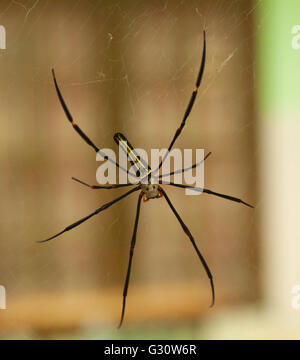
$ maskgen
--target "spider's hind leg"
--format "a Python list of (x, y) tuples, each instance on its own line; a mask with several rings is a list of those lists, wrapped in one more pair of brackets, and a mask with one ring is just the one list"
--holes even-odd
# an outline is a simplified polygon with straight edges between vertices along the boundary
[(72, 177), (72, 181), (73, 180), (85, 186), (90, 188), (91, 189), (112, 189), (124, 187), (136, 185), (138, 185), (138, 183), (119, 184), (105, 185), (90, 185), (81, 180), (78, 179), (74, 177)]

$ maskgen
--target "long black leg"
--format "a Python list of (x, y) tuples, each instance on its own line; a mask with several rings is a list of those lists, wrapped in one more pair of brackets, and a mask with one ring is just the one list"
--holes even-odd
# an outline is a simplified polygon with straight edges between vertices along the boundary
[(159, 170), (167, 157), (173, 146), (177, 138), (178, 138), (182, 131), (185, 125), (187, 119), (193, 107), (198, 91), (204, 71), (205, 66), (206, 52), (206, 34), (204, 30), (203, 32), (203, 36), (204, 42), (203, 47), (202, 58), (200, 67), (194, 90), (192, 94), (184, 115), (183, 119), (179, 128), (177, 129), (175, 134), (168, 148), (168, 153), (167, 151), (165, 155), (161, 161), (157, 170)]
[(118, 326), (119, 329), (122, 325), (124, 317), (126, 304), (126, 300), (128, 289), (130, 278), (131, 268), (134, 251), (134, 247), (135, 247), (138, 224), (140, 212), (141, 201), (143, 196), (143, 192), (141, 192), (138, 199), (136, 216), (135, 220), (134, 229), (131, 242), (130, 250), (128, 267), (124, 286), (123, 295), (123, 300), (121, 317), (120, 322)]
[(210, 281), (211, 288), (212, 294), (212, 301), (210, 306), (211, 308), (214, 304), (215, 300), (215, 292), (214, 288), (213, 277), (209, 268), (203, 256), (199, 250), (192, 235), (187, 227), (181, 218), (171, 202), (165, 191), (160, 187), (160, 190), (174, 214), (181, 225), (184, 231), (189, 238), (201, 262), (203, 266)]
[(73, 180), (92, 189), (113, 189), (118, 188), (131, 186), (136, 185), (138, 185), (138, 183), (136, 183), (130, 184), (132, 183), (125, 184), (121, 184), (103, 185), (90, 185), (81, 180), (78, 179), (74, 177), (72, 177)]
[(195, 168), (205, 161), (212, 153), (213, 152), (209, 152), (200, 162), (196, 163), (189, 167), (183, 169), (179, 169), (175, 171), (171, 172), (167, 174), (160, 174), (159, 177), (160, 179), (164, 177), (169, 176), (176, 174), (185, 172)]
[(66, 227), (64, 230), (49, 238), (44, 240), (38, 241), (37, 242), (41, 243), (46, 242), (55, 238), (67, 231), (68, 231), (78, 226), (90, 218), (104, 210), (105, 210), (117, 202), (128, 196), (130, 194), (140, 189), (140, 186), (135, 187), (137, 188), (132, 189), (124, 194), (113, 200), (103, 205), (92, 213), (85, 217)]
[(162, 184), (169, 185), (186, 189), (195, 190), (193, 191), (201, 192), (224, 198), (231, 201), (243, 204), (249, 207), (253, 208), (255, 207), (238, 198), (228, 195), (215, 192), (208, 189), (203, 188), (199, 188), (187, 185), (172, 183), (167, 183), (162, 182)]
[[(60, 90), (58, 86), (55, 74), (54, 69), (52, 69), (52, 73), (55, 86), (56, 90), (59, 100), (67, 118), (72, 125), (74, 129), (81, 137), (84, 141), (94, 149), (96, 153), (99, 153), (102, 157), (107, 159), (109, 161), (114, 164), (119, 168), (120, 168), (127, 173), (128, 173), (127, 169), (126, 169), (118, 164), (118, 163), (111, 159), (96, 146), (89, 138), (80, 128), (74, 121), (72, 116), (64, 100)], [(137, 176), (135, 174), (131, 173), (129, 173), (133, 176)]]

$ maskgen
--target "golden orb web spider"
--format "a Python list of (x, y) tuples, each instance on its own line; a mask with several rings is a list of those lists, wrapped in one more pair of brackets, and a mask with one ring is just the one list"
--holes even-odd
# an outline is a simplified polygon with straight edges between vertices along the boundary
[[(148, 167), (147, 178), (148, 181), (133, 183), (109, 185), (90, 185), (73, 177), (72, 179), (92, 189), (110, 189), (126, 187), (135, 185), (135, 187), (113, 200), (103, 205), (90, 214), (82, 218), (70, 225), (60, 232), (53, 236), (37, 242), (41, 243), (49, 241), (78, 226), (95, 215), (109, 208), (109, 207), (133, 193), (140, 190), (138, 199), (133, 233), (131, 241), (128, 266), (125, 281), (123, 292), (123, 299), (121, 316), (118, 328), (120, 328), (123, 322), (125, 311), (127, 294), (129, 285), (132, 262), (136, 240), (139, 218), (140, 214), (141, 200), (145, 202), (149, 200), (164, 197), (175, 216), (179, 222), (183, 230), (189, 238), (201, 262), (210, 281), (211, 291), (212, 296), (211, 307), (215, 304), (215, 294), (213, 277), (206, 261), (197, 246), (193, 236), (183, 221), (164, 190), (159, 184), (163, 184), (186, 189), (191, 189), (243, 204), (249, 207), (253, 208), (253, 206), (236, 197), (215, 192), (205, 188), (199, 188), (192, 186), (162, 181), (163, 177), (186, 171), (196, 167), (212, 153), (208, 153), (201, 162), (196, 163), (188, 168), (177, 170), (167, 174), (162, 174), (157, 177), (159, 183), (155, 184), (149, 181), (148, 174), (159, 170), (166, 159), (176, 140), (180, 135), (191, 112), (196, 98), (203, 74), (205, 66), (206, 52), (206, 37), (204, 30), (203, 35), (203, 47), (201, 64), (194, 89), (179, 128), (176, 131), (166, 153), (159, 164), (158, 168), (153, 171)], [(67, 118), (70, 122), (75, 130), (83, 139), (88, 144), (98, 153), (124, 171), (134, 176), (140, 176), (132, 173), (111, 159), (98, 148), (79, 127), (74, 121), (72, 116), (63, 98), (57, 83), (53, 68), (52, 71), (54, 83), (59, 100)], [(145, 170), (145, 164), (138, 156), (124, 135), (118, 133), (113, 136), (115, 141), (126, 152), (130, 162), (136, 166), (136, 174), (143, 167)]]

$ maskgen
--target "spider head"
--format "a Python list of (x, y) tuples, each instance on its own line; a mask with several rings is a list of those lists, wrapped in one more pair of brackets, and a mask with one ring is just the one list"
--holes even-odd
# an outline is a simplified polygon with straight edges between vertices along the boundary
[(147, 201), (151, 199), (160, 198), (161, 196), (161, 194), (159, 190), (159, 185), (157, 184), (153, 184), (149, 183), (147, 184), (141, 184), (141, 188), (144, 194), (143, 199), (143, 201)]

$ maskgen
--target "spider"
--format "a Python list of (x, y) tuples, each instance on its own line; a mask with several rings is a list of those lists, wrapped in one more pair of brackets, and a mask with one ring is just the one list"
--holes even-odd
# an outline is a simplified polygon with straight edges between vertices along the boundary
[[(164, 182), (162, 178), (177, 173), (181, 173), (196, 167), (212, 153), (208, 153), (201, 162), (196, 163), (188, 168), (177, 170), (167, 174), (162, 174), (155, 178), (159, 180), (155, 183), (149, 180), (149, 175), (152, 171), (149, 166), (147, 169), (147, 175), (144, 180), (134, 183), (107, 185), (90, 185), (76, 178), (72, 179), (92, 189), (110, 189), (134, 186), (134, 188), (124, 193), (120, 196), (109, 202), (104, 204), (93, 212), (70, 225), (52, 237), (39, 241), (41, 243), (49, 241), (74, 228), (80, 225), (95, 215), (105, 210), (135, 192), (140, 191), (138, 198), (133, 233), (131, 241), (128, 266), (123, 291), (122, 311), (118, 328), (121, 327), (124, 319), (126, 303), (131, 271), (140, 213), (141, 201), (146, 202), (152, 199), (164, 198), (167, 202), (173, 213), (179, 222), (183, 230), (190, 240), (202, 264), (210, 282), (211, 292), (211, 303), (210, 307), (213, 307), (215, 300), (215, 292), (213, 278), (212, 274), (206, 261), (196, 244), (193, 236), (173, 205), (166, 192), (160, 185), (163, 184), (186, 189), (191, 189), (230, 200), (247, 206), (253, 208), (253, 206), (236, 197), (215, 192), (206, 188), (201, 188), (170, 182)], [(205, 68), (206, 50), (206, 34), (203, 30), (203, 46), (201, 63), (194, 89), (180, 125), (175, 134), (166, 152), (155, 171), (159, 171), (172, 148), (176, 140), (180, 135), (190, 114), (194, 104)], [(79, 127), (74, 121), (72, 116), (64, 100), (58, 85), (55, 74), (54, 69), (52, 69), (52, 75), (57, 94), (61, 105), (67, 118), (72, 125), (75, 131), (80, 135), (82, 139), (104, 158), (113, 163), (119, 168), (128, 173), (129, 171), (110, 158), (99, 149)], [(142, 166), (145, 170), (145, 164), (137, 155), (133, 147), (128, 141), (125, 136), (117, 132), (114, 136), (115, 141), (127, 154), (130, 162), (136, 166), (136, 174), (130, 173), (137, 177)]]

